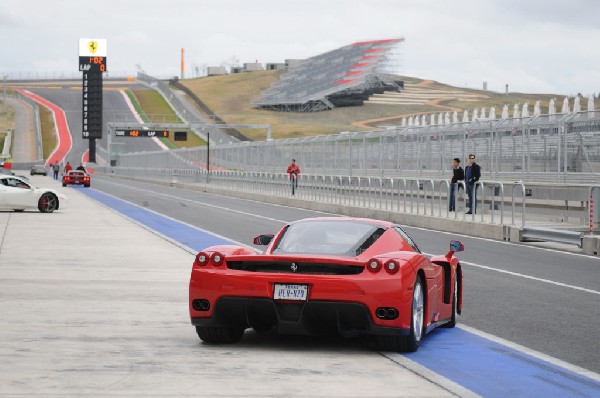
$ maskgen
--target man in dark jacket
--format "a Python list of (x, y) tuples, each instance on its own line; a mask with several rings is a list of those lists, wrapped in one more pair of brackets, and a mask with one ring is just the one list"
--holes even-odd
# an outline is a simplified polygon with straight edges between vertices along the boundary
[(476, 191), (477, 187), (476, 183), (480, 178), (480, 166), (475, 163), (475, 154), (469, 154), (468, 164), (465, 168), (465, 176), (466, 188), (469, 199), (469, 211), (465, 214), (471, 214), (476, 213), (477, 199)]
[(454, 158), (453, 163), (453, 176), (451, 180), (450, 190), (449, 195), (449, 211), (451, 212), (455, 211), (455, 204), (456, 194), (459, 188), (458, 181), (464, 181), (464, 172), (460, 164), (460, 158)]

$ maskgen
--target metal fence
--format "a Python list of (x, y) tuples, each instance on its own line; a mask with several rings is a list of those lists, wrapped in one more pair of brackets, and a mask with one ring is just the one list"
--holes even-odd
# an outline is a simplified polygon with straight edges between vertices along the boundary
[(575, 242), (583, 236), (583, 232), (593, 233), (598, 230), (598, 216), (594, 214), (592, 193), (600, 196), (600, 186), (569, 188), (571, 198), (567, 200), (561, 197), (551, 198), (546, 193), (555, 188), (556, 184), (525, 184), (521, 182), (508, 183), (480, 180), (476, 187), (477, 194), (474, 214), (467, 214), (469, 207), (464, 181), (457, 184), (455, 211), (449, 211), (450, 181), (425, 178), (392, 178), (334, 175), (299, 175), (299, 186), (293, 189), (288, 174), (282, 173), (227, 171), (207, 171), (194, 168), (182, 169), (170, 169), (158, 167), (114, 167), (111, 172), (117, 175), (164, 182), (174, 186), (180, 184), (196, 186), (200, 189), (208, 187), (241, 192), (260, 194), (262, 198), (294, 198), (315, 203), (348, 206), (363, 209), (383, 210), (395, 213), (438, 217), (451, 220), (464, 220), (491, 225), (516, 226), (528, 232), (531, 238), (564, 242), (567, 237), (570, 243)]
[[(373, 176), (395, 178), (446, 178), (451, 174), (452, 158), (466, 159), (469, 153), (475, 154), (484, 178), (511, 181), (571, 182), (596, 183), (600, 182), (600, 110), (570, 114), (557, 114), (532, 117), (485, 120), (477, 120), (472, 122), (424, 126), (397, 127), (371, 132), (342, 133), (331, 135), (279, 140), (246, 142), (216, 145), (210, 149), (210, 163), (217, 170), (238, 170), (275, 173), (283, 171), (293, 157), (306, 173), (357, 176)], [(183, 168), (206, 163), (207, 149), (203, 147), (162, 152), (122, 154), (118, 164), (127, 167), (144, 167)]]
[[(524, 226), (526, 221), (527, 198), (525, 185), (521, 182), (509, 183), (482, 181), (477, 182), (477, 197), (476, 214), (467, 215), (468, 205), (465, 183), (460, 181), (458, 188), (456, 212), (449, 212), (448, 197), (451, 187), (449, 180), (437, 180), (425, 178), (388, 178), (361, 176), (299, 175), (299, 187), (293, 190), (296, 198), (318, 202), (383, 210), (408, 214), (425, 215), (455, 219), (476, 221), (490, 224)], [(226, 171), (210, 171), (194, 169), (150, 167), (112, 167), (111, 172), (117, 175), (162, 181), (173, 185), (178, 183), (205, 184), (218, 188), (256, 193), (271, 196), (291, 197), (292, 191), (289, 175), (284, 173)], [(585, 211), (581, 217), (587, 217)], [(580, 220), (582, 224), (588, 221)]]

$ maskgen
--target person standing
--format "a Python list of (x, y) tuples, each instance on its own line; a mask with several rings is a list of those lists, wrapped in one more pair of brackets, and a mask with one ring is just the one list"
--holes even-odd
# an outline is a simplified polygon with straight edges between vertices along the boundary
[(68, 172), (72, 170), (72, 167), (68, 161), (67, 162), (64, 168), (64, 174), (68, 174)]
[(59, 173), (60, 167), (57, 161), (56, 160), (52, 167), (53, 172), (53, 176), (56, 181), (58, 179), (58, 175)]
[(80, 164), (76, 169), (76, 170), (85, 172), (86, 174), (87, 172), (85, 168), (81, 162)]
[(296, 194), (295, 193), (295, 190), (298, 186), (298, 176), (301, 172), (300, 167), (296, 164), (295, 159), (292, 159), (292, 163), (288, 166), (287, 171), (288, 174), (292, 185), (292, 195)]
[(471, 214), (476, 213), (477, 201), (477, 197), (476, 193), (477, 187), (476, 183), (479, 181), (481, 175), (480, 172), (480, 167), (475, 161), (475, 154), (469, 154), (468, 164), (465, 168), (465, 176), (466, 188), (469, 200), (469, 211), (465, 214)]
[(460, 187), (458, 184), (458, 181), (463, 181), (465, 177), (464, 171), (460, 165), (460, 158), (453, 158), (453, 176), (451, 180), (450, 190), (449, 197), (449, 212), (455, 212), (455, 206), (456, 196)]

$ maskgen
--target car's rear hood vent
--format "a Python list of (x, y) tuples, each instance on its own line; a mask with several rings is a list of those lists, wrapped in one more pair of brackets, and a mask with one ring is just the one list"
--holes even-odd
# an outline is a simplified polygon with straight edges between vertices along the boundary
[(227, 267), (231, 269), (250, 272), (279, 273), (296, 274), (331, 275), (353, 275), (362, 273), (365, 267), (361, 265), (352, 265), (335, 263), (308, 261), (304, 262), (300, 261), (233, 261), (227, 260)]

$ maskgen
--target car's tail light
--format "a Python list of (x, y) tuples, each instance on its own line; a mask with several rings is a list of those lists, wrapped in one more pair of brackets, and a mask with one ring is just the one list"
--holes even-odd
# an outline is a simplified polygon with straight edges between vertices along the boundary
[(207, 254), (203, 252), (199, 252), (196, 256), (195, 260), (195, 264), (201, 266), (206, 266), (208, 263), (210, 258)]
[(382, 265), (381, 261), (375, 258), (371, 258), (367, 263), (367, 269), (371, 272), (376, 273), (380, 271), (382, 266)]
[(384, 268), (388, 273), (392, 275), (397, 273), (398, 272), (400, 267), (398, 262), (396, 260), (390, 259), (392, 260), (389, 260), (385, 263)]
[(211, 256), (211, 260), (213, 264), (218, 266), (223, 264), (224, 258), (224, 257), (221, 253), (217, 252), (213, 252)]

